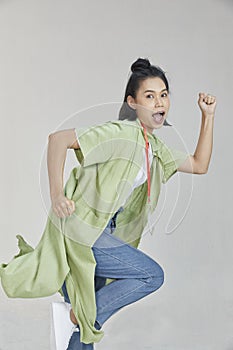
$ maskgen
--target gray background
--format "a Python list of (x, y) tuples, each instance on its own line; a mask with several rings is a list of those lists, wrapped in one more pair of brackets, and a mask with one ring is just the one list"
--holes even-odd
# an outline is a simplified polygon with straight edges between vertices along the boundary
[[(164, 188), (161, 198), (165, 207), (156, 225), (154, 236), (146, 234), (140, 247), (159, 262), (165, 270), (165, 283), (157, 292), (119, 312), (104, 326), (105, 336), (95, 349), (215, 350), (233, 350), (233, 335), (232, 228), (232, 191), (231, 184), (232, 162), (232, 71), (233, 1), (201, 0), (155, 1), (103, 1), (1, 0), (0, 5), (0, 56), (1, 166), (1, 243), (0, 250), (1, 262), (8, 262), (17, 251), (15, 234), (22, 234), (28, 242), (35, 246), (42, 235), (47, 216), (48, 198), (48, 186), (45, 156), (48, 135), (55, 130), (71, 127), (79, 127), (83, 122), (82, 116), (73, 117), (77, 111), (99, 105), (104, 107), (93, 107), (85, 122), (92, 123), (118, 118), (115, 111), (122, 101), (131, 63), (139, 57), (147, 57), (166, 71), (171, 85), (171, 103), (170, 120), (174, 125), (173, 129), (163, 128), (159, 133), (172, 146), (184, 145), (190, 153), (194, 152), (200, 125), (200, 113), (197, 103), (198, 92), (203, 91), (216, 95), (218, 102), (215, 124), (213, 154), (208, 175), (195, 175), (181, 174), (174, 176)], [(50, 302), (61, 299), (59, 295), (41, 299), (8, 299), (1, 289), (0, 294), (0, 350), (10, 350), (49, 349)], [(168, 234), (166, 223), (179, 193), (181, 194), (172, 226), (177, 228)], [(73, 151), (68, 150), (65, 172), (65, 179), (76, 162)]]

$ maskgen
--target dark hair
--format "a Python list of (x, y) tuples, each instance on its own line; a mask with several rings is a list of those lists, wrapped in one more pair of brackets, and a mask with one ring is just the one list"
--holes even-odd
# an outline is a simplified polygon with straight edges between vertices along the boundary
[[(118, 119), (122, 120), (126, 119), (131, 121), (136, 120), (137, 116), (136, 111), (127, 104), (127, 98), (130, 94), (134, 99), (138, 90), (142, 81), (152, 77), (158, 77), (162, 79), (165, 84), (167, 90), (169, 93), (169, 84), (164, 72), (161, 68), (157, 66), (151, 65), (149, 59), (145, 58), (138, 58), (131, 66), (131, 72), (132, 72), (127, 84), (123, 103), (120, 109), (119, 113), (119, 117)], [(165, 119), (164, 125), (170, 125)]]

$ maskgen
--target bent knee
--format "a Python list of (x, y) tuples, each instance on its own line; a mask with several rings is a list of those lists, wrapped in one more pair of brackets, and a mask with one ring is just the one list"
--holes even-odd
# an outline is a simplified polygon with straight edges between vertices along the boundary
[(157, 290), (159, 288), (163, 285), (164, 281), (164, 272), (162, 268), (159, 264), (155, 263), (155, 265), (153, 271), (151, 271), (151, 277), (149, 278), (149, 282), (153, 291)]

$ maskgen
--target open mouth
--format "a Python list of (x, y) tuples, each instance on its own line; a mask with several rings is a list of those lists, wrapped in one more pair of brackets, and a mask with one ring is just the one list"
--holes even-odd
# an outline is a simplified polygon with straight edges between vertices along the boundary
[(165, 113), (166, 112), (162, 111), (160, 112), (154, 113), (152, 116), (155, 122), (160, 123), (163, 121)]

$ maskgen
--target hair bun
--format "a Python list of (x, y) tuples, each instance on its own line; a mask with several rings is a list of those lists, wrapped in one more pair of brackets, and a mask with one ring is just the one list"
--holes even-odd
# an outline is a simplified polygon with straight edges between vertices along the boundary
[(151, 67), (150, 61), (148, 59), (138, 58), (131, 66), (131, 70), (133, 73), (136, 72), (141, 71), (147, 69)]

